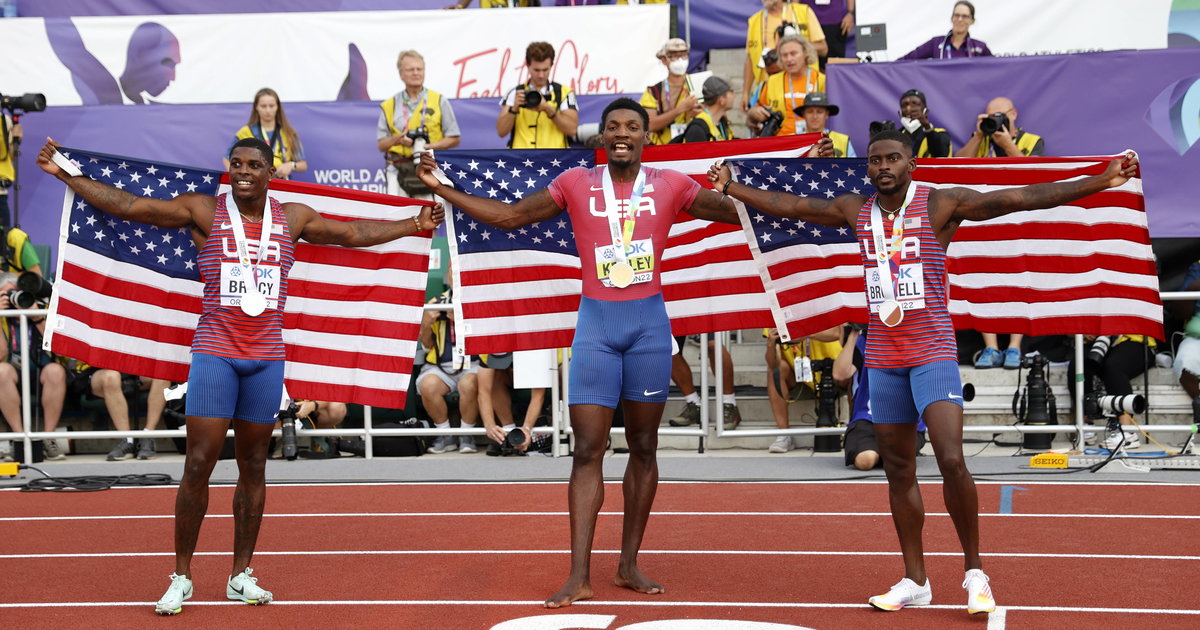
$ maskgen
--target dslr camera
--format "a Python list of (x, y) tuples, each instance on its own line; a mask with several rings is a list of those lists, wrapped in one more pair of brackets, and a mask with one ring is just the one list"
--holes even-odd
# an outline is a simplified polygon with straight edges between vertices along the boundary
[(530, 88), (525, 91), (525, 104), (522, 106), (529, 109), (534, 109), (540, 106), (543, 98), (541, 92), (534, 88)]
[(882, 120), (878, 121), (873, 121), (869, 123), (869, 136), (872, 137), (883, 131), (895, 130), (896, 128), (895, 122), (890, 120)]
[(794, 22), (784, 21), (775, 29), (776, 40), (780, 39), (786, 36), (799, 34), (799, 28)]
[(979, 128), (982, 134), (986, 136), (990, 136), (1002, 128), (1008, 130), (1010, 129), (1010, 121), (1006, 114), (998, 112), (990, 115), (981, 120), (979, 124)]
[(20, 96), (13, 96), (0, 94), (0, 109), (7, 110), (11, 112), (40, 112), (46, 110), (46, 99), (44, 94), (36, 93), (27, 93)]
[(34, 307), (38, 303), (46, 303), (50, 298), (53, 290), (52, 283), (33, 271), (25, 271), (18, 276), (15, 288), (10, 290), (7, 294), (12, 308), (27, 309)]
[(757, 137), (772, 137), (777, 134), (783, 122), (783, 114), (777, 111), (771, 110), (767, 110), (771, 113), (763, 123)]

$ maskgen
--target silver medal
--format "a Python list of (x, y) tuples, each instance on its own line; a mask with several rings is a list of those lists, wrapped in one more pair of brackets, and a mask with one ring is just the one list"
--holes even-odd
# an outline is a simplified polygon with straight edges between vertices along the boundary
[(263, 313), (266, 309), (268, 303), (266, 297), (256, 290), (242, 295), (240, 309), (249, 316), (255, 317)]

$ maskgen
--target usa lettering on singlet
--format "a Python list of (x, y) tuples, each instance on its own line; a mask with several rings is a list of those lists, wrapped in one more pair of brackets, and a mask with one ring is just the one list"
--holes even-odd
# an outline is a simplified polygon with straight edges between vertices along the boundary
[[(948, 281), (945, 251), (938, 240), (931, 224), (928, 209), (930, 188), (912, 183), (917, 188), (911, 203), (895, 221), (903, 221), (899, 244), (893, 240), (894, 221), (889, 221), (882, 212), (882, 232), (890, 250), (899, 251), (892, 268), (894, 297), (904, 308), (903, 321), (895, 327), (884, 326), (876, 308), (871, 308), (869, 329), (866, 342), (866, 365), (870, 367), (894, 368), (921, 365), (943, 359), (957, 360), (956, 340), (948, 309)], [(870, 197), (860, 210), (856, 227), (864, 273), (864, 285), (869, 305), (881, 303), (880, 277), (872, 231), (872, 208), (878, 193)]]
[(603, 165), (588, 169), (579, 167), (568, 170), (552, 181), (548, 188), (556, 204), (567, 209), (571, 219), (582, 269), (583, 295), (590, 298), (612, 301), (624, 301), (644, 298), (661, 292), (661, 261), (671, 227), (680, 211), (690, 207), (700, 189), (699, 184), (682, 173), (642, 166), (645, 175), (644, 187), (636, 208), (630, 208), (629, 200), (633, 194), (634, 182), (612, 182), (622, 225), (632, 217), (634, 226), (627, 255), (635, 274), (633, 283), (624, 288), (615, 288), (607, 281), (607, 275), (615, 259), (603, 188), (603, 170), (609, 166)]
[[(290, 236), (286, 215), (277, 199), (268, 199), (273, 222), (269, 243), (265, 252), (258, 252), (263, 223), (242, 221), (251, 260), (257, 260), (257, 278), (246, 277), (239, 264), (236, 243), (227, 208), (228, 195), (219, 195), (209, 236), (198, 256), (198, 267), (204, 286), (202, 312), (192, 343), (192, 351), (233, 358), (284, 360), (282, 333), (283, 316), (287, 295), (287, 278), (294, 261), (294, 244)], [(258, 316), (248, 316), (240, 309), (240, 296), (251, 290), (250, 282), (256, 282), (258, 290), (267, 298), (267, 310)]]

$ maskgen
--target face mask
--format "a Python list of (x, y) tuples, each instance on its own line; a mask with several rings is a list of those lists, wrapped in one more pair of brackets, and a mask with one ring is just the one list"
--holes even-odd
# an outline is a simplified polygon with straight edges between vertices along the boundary
[(905, 117), (901, 117), (901, 123), (902, 127), (910, 133), (913, 133), (921, 127), (921, 122), (918, 120)]
[(686, 73), (688, 68), (688, 59), (676, 59), (669, 62), (668, 69), (671, 74), (676, 75), (682, 75)]

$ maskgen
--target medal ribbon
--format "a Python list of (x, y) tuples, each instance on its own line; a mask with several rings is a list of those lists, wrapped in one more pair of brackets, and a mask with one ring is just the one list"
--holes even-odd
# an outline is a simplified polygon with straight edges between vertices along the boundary
[(639, 172), (634, 182), (629, 201), (629, 209), (628, 216), (622, 227), (620, 219), (620, 207), (617, 201), (609, 167), (605, 165), (602, 175), (602, 186), (604, 194), (607, 219), (613, 244), (615, 249), (614, 254), (617, 262), (623, 262), (627, 260), (628, 249), (631, 244), (636, 221), (634, 217), (637, 208), (643, 195), (646, 176), (644, 169), (639, 168)]
[(240, 266), (252, 279), (252, 291), (259, 294), (257, 283), (257, 266), (264, 256), (270, 241), (271, 230), (273, 226), (273, 218), (269, 200), (267, 201), (262, 222), (259, 244), (255, 259), (251, 260), (249, 255), (245, 233), (240, 215), (235, 202), (233, 206), (235, 212), (229, 212), (230, 204), (230, 195), (226, 193), (226, 210), (234, 236)]
[(904, 212), (914, 199), (916, 188), (916, 183), (911, 181), (903, 204), (896, 212), (896, 217), (892, 227), (892, 238), (890, 244), (884, 235), (882, 211), (877, 196), (871, 207), (871, 226), (877, 265), (879, 271), (881, 288), (885, 301), (895, 301), (896, 289), (898, 285), (898, 274), (893, 274), (893, 268), (898, 272), (904, 231), (903, 222)]

